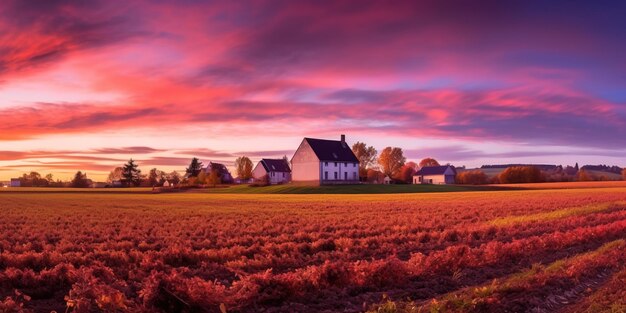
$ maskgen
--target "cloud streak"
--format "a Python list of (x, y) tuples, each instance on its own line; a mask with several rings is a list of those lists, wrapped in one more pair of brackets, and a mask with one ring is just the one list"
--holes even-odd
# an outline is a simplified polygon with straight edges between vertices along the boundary
[[(626, 62), (624, 2), (612, 0), (605, 4), (557, 1), (542, 3), (488, 1), (449, 4), (435, 1), (397, 1), (392, 5), (378, 1), (341, 2), (321, 1), (253, 1), (243, 4), (224, 1), (185, 1), (185, 5), (170, 1), (138, 1), (122, 4), (105, 1), (26, 1), (11, 0), (0, 3), (0, 74), (1, 160), (10, 161), (46, 157), (29, 148), (20, 153), (10, 145), (44, 141), (44, 149), (58, 145), (60, 138), (90, 137), (95, 143), (107, 136), (131, 137), (141, 132), (164, 137), (160, 147), (152, 150), (143, 143), (127, 148), (111, 147), (108, 141), (99, 148), (91, 148), (82, 155), (118, 160), (123, 155), (146, 159), (160, 157), (163, 164), (177, 164), (177, 157), (194, 156), (226, 160), (244, 153), (252, 157), (279, 156), (292, 153), (281, 138), (349, 133), (365, 139), (377, 137), (399, 138), (408, 143), (412, 138), (445, 139), (471, 143), (489, 141), (515, 145), (528, 144), (549, 148), (564, 146), (577, 153), (615, 150), (626, 145)], [(179, 145), (174, 135), (191, 138), (218, 138), (222, 146)], [(453, 157), (493, 157), (494, 151), (448, 151)], [(251, 150), (239, 141), (247, 136), (268, 144)], [(30, 90), (52, 95), (48, 102), (37, 99)], [(80, 101), (67, 95), (80, 90)], [(521, 152), (511, 157), (528, 156)]]

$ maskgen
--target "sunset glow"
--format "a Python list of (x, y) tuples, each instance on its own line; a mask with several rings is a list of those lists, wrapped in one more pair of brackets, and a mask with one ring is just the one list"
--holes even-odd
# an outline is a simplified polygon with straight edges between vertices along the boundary
[(0, 7), (0, 181), (34, 170), (67, 180), (79, 169), (95, 180), (104, 180), (108, 172), (133, 157), (145, 172), (153, 167), (182, 171), (192, 157), (231, 164), (237, 156), (248, 155), (254, 162), (263, 157), (291, 156), (304, 136), (337, 139), (345, 133), (349, 142), (363, 141), (380, 149), (386, 146), (401, 146), (410, 161), (433, 156), (443, 163), (472, 166), (495, 163), (606, 164), (626, 166), (626, 73), (625, 2), (618, 2), (611, 11), (598, 6), (556, 1), (531, 5), (524, 2), (480, 1), (452, 5), (434, 1), (361, 2), (279, 1), (84, 1), (6, 1)]

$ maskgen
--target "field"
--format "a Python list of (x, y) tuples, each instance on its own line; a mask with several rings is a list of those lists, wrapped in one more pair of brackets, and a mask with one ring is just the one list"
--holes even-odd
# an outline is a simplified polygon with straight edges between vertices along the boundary
[(60, 190), (48, 193), (38, 189), (0, 192), (0, 312), (208, 312), (526, 312), (623, 312), (626, 308), (623, 285), (626, 280), (626, 186), (617, 183), (565, 189), (376, 194), (266, 194), (201, 192), (150, 194), (148, 189), (136, 192)]

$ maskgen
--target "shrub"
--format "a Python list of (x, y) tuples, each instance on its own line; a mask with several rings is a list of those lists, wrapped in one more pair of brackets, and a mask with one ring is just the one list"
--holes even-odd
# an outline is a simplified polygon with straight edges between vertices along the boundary
[(519, 183), (535, 183), (544, 181), (544, 177), (538, 167), (532, 166), (514, 166), (506, 169), (498, 175), (498, 179), (500, 183), (504, 184)]
[(456, 181), (457, 184), (465, 184), (476, 185), (487, 184), (489, 183), (489, 179), (487, 175), (483, 171), (479, 170), (473, 170), (471, 171), (464, 171), (457, 174)]

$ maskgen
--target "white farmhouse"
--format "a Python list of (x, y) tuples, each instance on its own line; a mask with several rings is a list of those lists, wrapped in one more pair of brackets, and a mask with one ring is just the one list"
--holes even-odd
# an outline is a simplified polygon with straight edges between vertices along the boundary
[(454, 166), (448, 165), (443, 166), (438, 166), (424, 167), (417, 171), (413, 178), (413, 184), (454, 184), (455, 182), (456, 170)]
[(295, 183), (319, 185), (330, 184), (354, 184), (359, 182), (359, 161), (345, 140), (345, 135), (341, 135), (341, 140), (328, 140), (309, 138), (304, 138), (291, 160), (292, 166), (292, 181)]
[(290, 182), (291, 178), (291, 170), (288, 163), (287, 159), (261, 159), (257, 164), (253, 170), (252, 174), (255, 180), (259, 180), (266, 176), (270, 184), (281, 184)]

